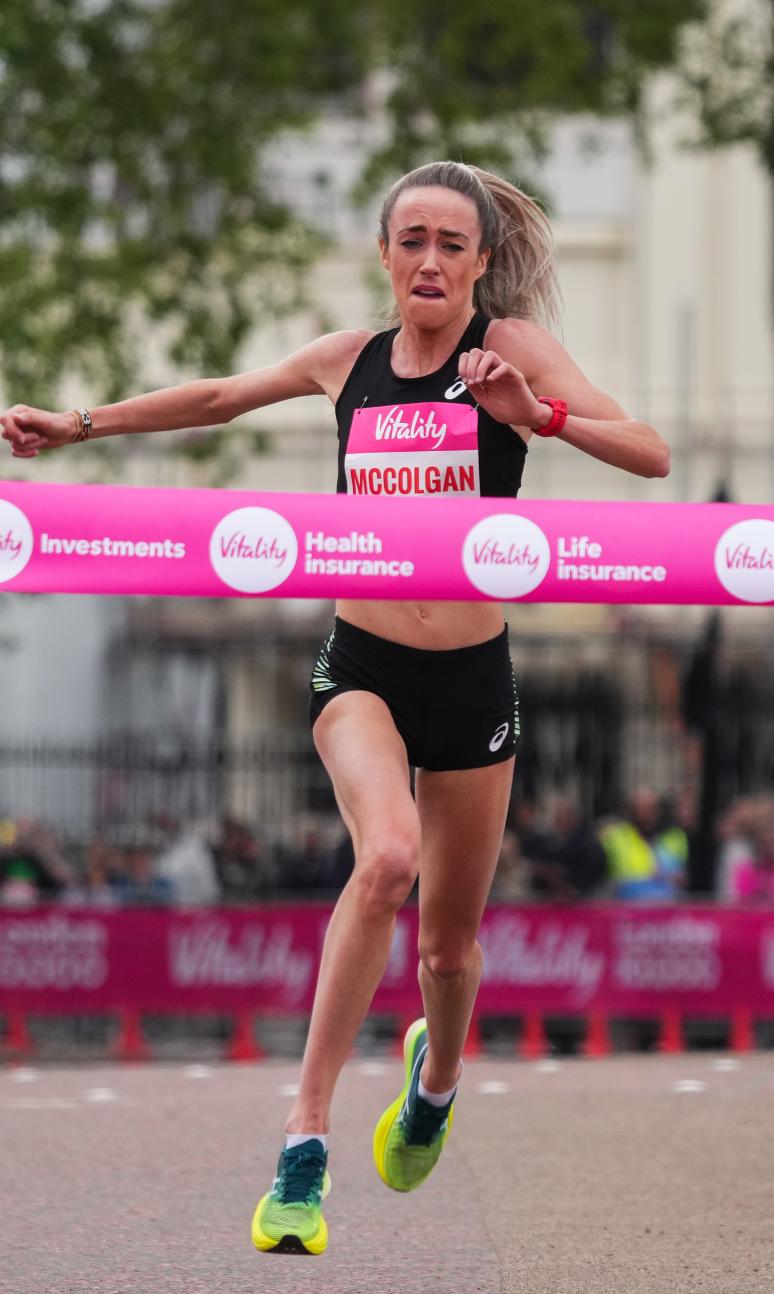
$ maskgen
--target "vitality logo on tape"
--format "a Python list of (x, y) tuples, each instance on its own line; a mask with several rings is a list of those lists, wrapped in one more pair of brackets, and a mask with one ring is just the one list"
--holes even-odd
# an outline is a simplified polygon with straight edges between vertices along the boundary
[(766, 519), (753, 518), (736, 523), (723, 533), (717, 544), (714, 557), (716, 573), (720, 582), (727, 591), (741, 601), (760, 604), (774, 601), (774, 522)]
[(285, 581), (294, 569), (298, 555), (298, 543), (294, 530), (286, 519), (275, 511), (260, 507), (246, 507), (227, 514), (215, 527), (210, 542), (210, 561), (218, 577), (231, 588), (244, 593), (262, 593), (277, 587)]
[(512, 599), (521, 597), (538, 587), (548, 572), (550, 561), (550, 547), (546, 535), (535, 523), (521, 516), (508, 514), (497, 514), (479, 521), (468, 533), (463, 543), (462, 556), (463, 567), (470, 582), (480, 591), (494, 598)]
[(32, 528), (25, 514), (15, 505), (0, 498), (0, 583), (5, 583), (16, 577), (26, 566), (32, 554), (33, 548), (33, 533)]

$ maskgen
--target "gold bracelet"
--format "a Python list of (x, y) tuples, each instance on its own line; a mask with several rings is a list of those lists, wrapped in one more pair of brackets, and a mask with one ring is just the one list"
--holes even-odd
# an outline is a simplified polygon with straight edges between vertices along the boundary
[(70, 443), (78, 443), (86, 440), (90, 437), (93, 425), (91, 415), (88, 409), (77, 409), (71, 411), (76, 419), (77, 426), (75, 434), (71, 438)]

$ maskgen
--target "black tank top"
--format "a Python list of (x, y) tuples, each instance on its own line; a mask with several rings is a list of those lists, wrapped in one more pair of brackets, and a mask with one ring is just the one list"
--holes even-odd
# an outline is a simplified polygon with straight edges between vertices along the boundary
[(473, 348), (483, 348), (489, 320), (476, 313), (444, 365), (431, 374), (410, 378), (397, 377), (391, 366), (392, 347), (398, 328), (374, 335), (360, 352), (335, 406), (339, 440), (337, 492), (370, 495), (469, 495), (514, 497), (520, 486), (527, 447), (521, 436), (508, 425), (493, 420), (458, 380), (459, 355)]

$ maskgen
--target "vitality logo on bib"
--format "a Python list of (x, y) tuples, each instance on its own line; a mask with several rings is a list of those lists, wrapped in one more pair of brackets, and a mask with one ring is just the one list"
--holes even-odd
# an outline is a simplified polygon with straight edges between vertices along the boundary
[(210, 541), (210, 561), (218, 577), (231, 588), (246, 593), (262, 593), (277, 587), (285, 581), (294, 569), (298, 555), (298, 544), (295, 532), (287, 520), (277, 512), (263, 507), (246, 507), (227, 514), (216, 526)]
[(27, 566), (33, 550), (33, 533), (32, 528), (25, 514), (15, 505), (0, 498), (0, 583), (5, 583), (16, 577)]

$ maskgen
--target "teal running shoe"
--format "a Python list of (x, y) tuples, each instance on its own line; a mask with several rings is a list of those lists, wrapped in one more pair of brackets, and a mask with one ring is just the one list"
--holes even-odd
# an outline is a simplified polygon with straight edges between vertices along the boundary
[(321, 1210), (321, 1202), (329, 1193), (331, 1181), (327, 1168), (327, 1153), (318, 1139), (311, 1139), (298, 1146), (282, 1151), (272, 1189), (259, 1202), (252, 1221), (252, 1240), (257, 1249), (263, 1252), (305, 1254), (322, 1254), (327, 1246), (328, 1231)]
[(391, 1104), (378, 1121), (374, 1134), (373, 1149), (375, 1163), (380, 1176), (387, 1186), (397, 1191), (407, 1192), (415, 1189), (423, 1183), (437, 1162), (453, 1124), (453, 1099), (444, 1107), (436, 1107), (418, 1096), (419, 1077), (427, 1050), (427, 1022), (421, 1018), (409, 1027), (404, 1040), (405, 1084), (398, 1098)]

